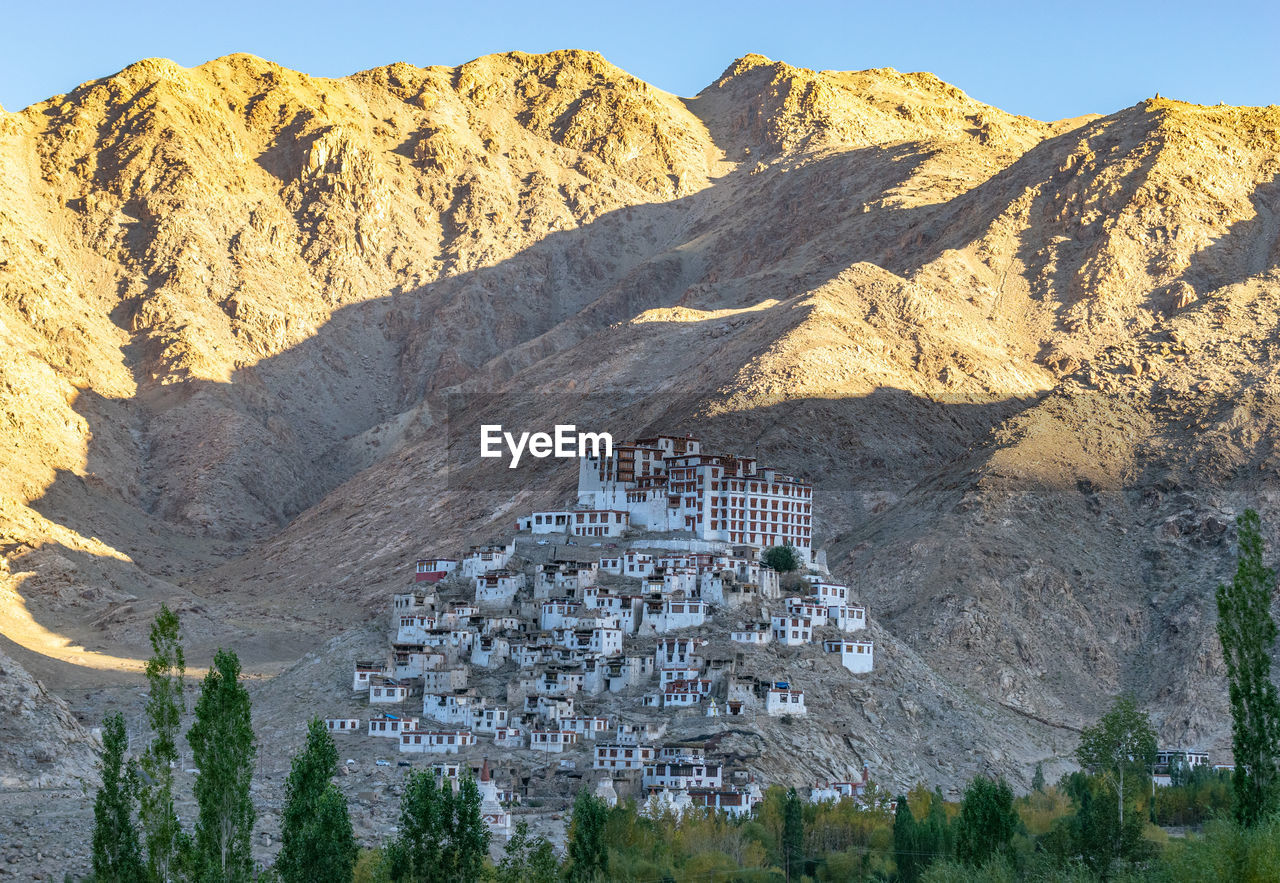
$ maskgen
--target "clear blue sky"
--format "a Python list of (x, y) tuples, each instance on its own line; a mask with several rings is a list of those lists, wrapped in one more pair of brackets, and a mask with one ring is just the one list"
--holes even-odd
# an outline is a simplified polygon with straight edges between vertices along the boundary
[(0, 8), (0, 104), (13, 111), (149, 56), (165, 56), (187, 66), (241, 50), (314, 75), (337, 76), (397, 61), (454, 65), (487, 53), (510, 50), (595, 49), (622, 68), (668, 91), (691, 96), (712, 81), (733, 59), (750, 51), (815, 69), (891, 68), (931, 71), (977, 98), (1013, 112), (1049, 119), (1116, 110), (1156, 93), (1200, 103), (1280, 104), (1280, 2), (1074, 2), (880, 3), (778, 2), (538, 2), (314, 2), (128, 3), (10, 0)]

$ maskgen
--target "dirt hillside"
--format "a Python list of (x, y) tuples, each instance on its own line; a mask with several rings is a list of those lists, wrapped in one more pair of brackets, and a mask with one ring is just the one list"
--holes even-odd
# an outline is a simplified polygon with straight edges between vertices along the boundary
[[(457, 68), (389, 66), (334, 80), (312, 77), (245, 55), (186, 69), (155, 58), (0, 119), (0, 551), (4, 555), (3, 680), (36, 675), (93, 726), (94, 690), (134, 685), (148, 621), (162, 600), (181, 611), (195, 661), (218, 645), (237, 646), (251, 670), (271, 675), (381, 608), (416, 557), (484, 539), (533, 506), (564, 501), (573, 473), (547, 465), (511, 473), (477, 461), (476, 427), (494, 421), (535, 429), (571, 421), (616, 432), (687, 431), (810, 477), (829, 563), (869, 605), (895, 664), (876, 701), (896, 710), (858, 720), (865, 751), (907, 776), (952, 783), (986, 769), (1025, 783), (1036, 759), (1070, 751), (1070, 735), (1126, 687), (1151, 708), (1164, 740), (1222, 750), (1230, 741), (1211, 590), (1232, 566), (1232, 518), (1247, 505), (1260, 508), (1272, 542), (1280, 535), (1280, 338), (1280, 108), (1203, 107), (1157, 98), (1104, 116), (1045, 123), (1001, 112), (926, 73), (809, 71), (747, 55), (693, 99), (666, 94), (585, 51), (488, 56)], [(973, 752), (920, 754), (962, 725)], [(896, 700), (925, 682), (947, 701)]]

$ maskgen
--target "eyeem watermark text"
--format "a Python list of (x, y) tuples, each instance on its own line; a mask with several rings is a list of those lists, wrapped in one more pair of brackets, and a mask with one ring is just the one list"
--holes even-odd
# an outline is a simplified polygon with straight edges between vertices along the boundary
[(480, 450), (482, 458), (499, 458), (504, 455), (503, 444), (510, 455), (509, 468), (513, 469), (517, 467), (524, 453), (539, 459), (551, 456), (558, 458), (574, 459), (588, 456), (599, 457), (611, 457), (613, 452), (613, 440), (610, 433), (578, 432), (575, 425), (556, 425), (552, 434), (521, 432), (518, 437), (504, 430), (500, 424), (483, 424), (480, 428)]

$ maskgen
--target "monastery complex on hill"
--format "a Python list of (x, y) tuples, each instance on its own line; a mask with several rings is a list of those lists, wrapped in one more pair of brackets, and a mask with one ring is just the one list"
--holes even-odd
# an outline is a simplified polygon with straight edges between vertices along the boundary
[[(697, 438), (661, 435), (580, 459), (576, 506), (522, 516), (508, 541), (473, 547), (462, 557), (418, 560), (412, 588), (392, 596), (388, 651), (384, 660), (356, 661), (351, 686), (368, 702), (369, 718), (330, 718), (331, 733), (389, 739), (402, 755), (440, 755), (436, 773), (451, 780), (468, 765), (483, 772), (486, 819), (499, 834), (510, 828), (507, 806), (528, 796), (538, 770), (578, 780), (612, 802), (624, 795), (676, 808), (703, 806), (738, 814), (750, 812), (767, 784), (747, 769), (729, 769), (716, 751), (716, 728), (805, 715), (813, 701), (789, 674), (797, 652), (819, 656), (830, 671), (854, 679), (873, 670), (874, 644), (866, 636), (867, 610), (826, 572), (825, 557), (813, 549), (812, 485), (746, 458), (705, 452)], [(850, 757), (848, 782), (818, 783), (813, 799), (857, 798), (867, 786), (864, 765)], [(764, 563), (765, 550), (790, 545), (801, 564), (798, 572), (780, 573)], [(452, 755), (484, 757), (482, 763), (447, 760)], [(501, 789), (495, 779), (504, 774), (512, 780)]]

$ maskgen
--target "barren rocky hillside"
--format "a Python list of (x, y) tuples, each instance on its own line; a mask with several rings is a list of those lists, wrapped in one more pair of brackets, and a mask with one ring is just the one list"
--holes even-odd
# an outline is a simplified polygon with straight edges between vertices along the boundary
[[(490, 56), (453, 69), (394, 65), (336, 80), (311, 77), (244, 55), (188, 69), (154, 59), (0, 119), (0, 542), (6, 562), (2, 649), (81, 709), (97, 708), (88, 691), (129, 685), (154, 606), (164, 599), (181, 612), (197, 661), (219, 643), (240, 648), (251, 669), (271, 674), (376, 611), (416, 557), (486, 538), (532, 506), (564, 499), (573, 471), (546, 464), (510, 473), (476, 461), (475, 426), (494, 421), (535, 429), (570, 420), (622, 434), (658, 429), (693, 432), (810, 477), (830, 564), (869, 605), (892, 664), (868, 683), (882, 712), (857, 719), (863, 748), (886, 772), (950, 783), (987, 769), (1027, 782), (1036, 752), (1070, 751), (1070, 735), (1122, 687), (1137, 690), (1169, 739), (1223, 750), (1230, 734), (1213, 626), (1212, 587), (1231, 568), (1233, 515), (1252, 505), (1280, 538), (1280, 336), (1280, 108), (1200, 107), (1157, 98), (1106, 116), (1044, 123), (1000, 112), (928, 74), (811, 72), (747, 55), (693, 99), (667, 95), (587, 52)], [(960, 725), (972, 752), (921, 754)], [(925, 698), (897, 699), (925, 682)]]

